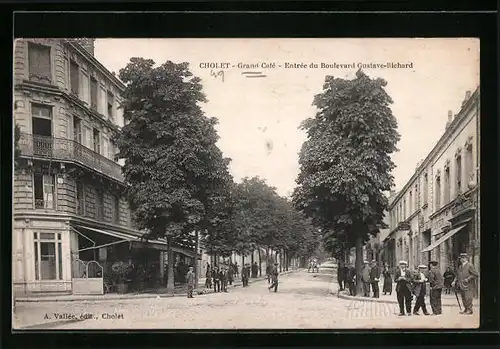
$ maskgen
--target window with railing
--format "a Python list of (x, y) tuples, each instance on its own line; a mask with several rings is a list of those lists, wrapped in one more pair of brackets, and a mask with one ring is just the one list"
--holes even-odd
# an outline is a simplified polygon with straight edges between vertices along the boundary
[(473, 148), (472, 144), (468, 144), (465, 149), (465, 165), (465, 180), (467, 181), (467, 185), (471, 180), (474, 180), (474, 171), (475, 173), (473, 166)]
[(79, 66), (76, 62), (72, 60), (70, 63), (70, 80), (71, 92), (74, 94), (78, 96), (80, 91), (79, 67)]
[(77, 203), (76, 201), (77, 213), (79, 215), (85, 215), (85, 204), (84, 187), (82, 182), (77, 180), (76, 185), (76, 197)]
[(99, 130), (94, 128), (93, 131), (93, 149), (96, 153), (100, 154), (101, 152), (100, 132)]
[(53, 175), (40, 173), (33, 173), (34, 187), (34, 203), (35, 209), (55, 209), (55, 179)]
[(450, 169), (451, 168), (447, 167), (444, 172), (444, 204), (445, 204), (449, 203), (450, 199), (451, 184), (450, 179)]
[(82, 144), (82, 126), (81, 119), (75, 116), (74, 117), (73, 122), (74, 140), (80, 144)]
[(437, 176), (436, 179), (436, 185), (435, 196), (435, 200), (436, 210), (440, 208), (441, 206), (441, 180), (440, 176)]
[(42, 233), (34, 232), (34, 256), (35, 280), (62, 280), (63, 278), (62, 243), (62, 238), (61, 233)]
[(458, 155), (456, 158), (456, 193), (457, 195), (461, 193), (462, 191), (462, 159), (461, 155)]
[(406, 220), (407, 216), (407, 210), (406, 199), (403, 199), (403, 220)]
[(114, 95), (110, 92), (108, 92), (107, 95), (107, 112), (109, 120), (114, 118), (113, 108), (114, 102)]
[(424, 205), (428, 203), (428, 189), (429, 191), (428, 182), (428, 175), (429, 174), (425, 173), (424, 178), (424, 182), (423, 195)]
[(28, 44), (28, 54), (29, 76), (29, 80), (31, 81), (47, 83), (52, 83), (51, 52), (51, 47), (30, 42)]
[(91, 76), (90, 82), (91, 102), (91, 109), (95, 111), (97, 111), (98, 103), (98, 83), (96, 79), (92, 77)]
[(415, 188), (414, 193), (415, 191), (414, 200), (414, 209), (417, 210), (418, 210), (419, 207), (418, 202), (419, 196), (418, 185), (419, 184), (415, 185)]
[(413, 212), (413, 194), (411, 189), (409, 192), (409, 214), (410, 216)]
[(104, 193), (102, 189), (97, 189), (96, 194), (96, 207), (95, 214), (96, 214), (95, 218), (98, 220), (103, 220), (104, 218)]

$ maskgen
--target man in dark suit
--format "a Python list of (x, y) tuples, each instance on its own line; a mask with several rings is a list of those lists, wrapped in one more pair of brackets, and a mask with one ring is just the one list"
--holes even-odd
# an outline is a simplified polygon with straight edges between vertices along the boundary
[(460, 292), (462, 299), (464, 309), (461, 314), (469, 315), (473, 314), (473, 291), (474, 284), (473, 282), (479, 275), (475, 268), (468, 260), (468, 255), (465, 253), (460, 253), (460, 264), (458, 268), (456, 277), (451, 286)]
[(248, 285), (250, 273), (250, 268), (248, 263), (243, 266), (241, 273), (243, 287), (247, 287)]
[(371, 269), (368, 261), (364, 261), (364, 266), (361, 273), (361, 281), (362, 281), (364, 297), (369, 297), (370, 295), (370, 271)]
[(405, 308), (408, 316), (412, 316), (411, 307), (412, 298), (411, 285), (411, 272), (407, 269), (408, 263), (405, 261), (399, 261), (399, 267), (395, 273), (396, 290), (398, 303), (399, 303), (400, 312), (399, 316), (405, 316)]
[(346, 278), (349, 291), (349, 294), (352, 296), (356, 296), (356, 270), (353, 265), (349, 265)]
[(431, 267), (429, 273), (428, 280), (429, 278), (430, 294), (430, 304), (432, 309), (433, 315), (440, 315), (442, 312), (442, 307), (441, 300), (442, 290), (444, 286), (444, 279), (442, 274), (438, 267), (438, 261), (432, 261), (429, 263)]
[(426, 288), (426, 283), (428, 280), (426, 274), (427, 266), (421, 265), (417, 268), (419, 269), (413, 281), (414, 285), (414, 292), (416, 300), (413, 312), (414, 315), (420, 315), (419, 313), (420, 307), (423, 311), (424, 315), (430, 315), (427, 310), (425, 302)]
[(221, 268), (220, 275), (220, 279), (222, 292), (229, 292), (227, 291), (228, 275), (227, 268), (228, 267), (224, 266)]
[(376, 261), (377, 260), (372, 260), (372, 266), (370, 272), (370, 280), (373, 292), (373, 298), (379, 298), (379, 282), (381, 273)]

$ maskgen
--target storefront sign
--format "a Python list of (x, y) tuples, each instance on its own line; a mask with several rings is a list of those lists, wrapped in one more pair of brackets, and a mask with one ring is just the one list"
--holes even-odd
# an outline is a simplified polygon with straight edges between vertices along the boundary
[(472, 201), (470, 199), (466, 198), (457, 202), (455, 206), (452, 209), (452, 215), (454, 215), (454, 216), (459, 214), (466, 210), (470, 209), (474, 209)]

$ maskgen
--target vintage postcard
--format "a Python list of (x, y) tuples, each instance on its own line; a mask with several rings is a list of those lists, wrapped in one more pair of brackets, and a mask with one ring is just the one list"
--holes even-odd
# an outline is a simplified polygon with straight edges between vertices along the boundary
[(479, 38), (319, 39), (174, 39), (24, 38), (15, 40), (13, 90), (14, 154), (12, 256), (13, 330), (44, 329), (385, 329), (479, 328), (480, 243), (479, 128), (480, 115)]

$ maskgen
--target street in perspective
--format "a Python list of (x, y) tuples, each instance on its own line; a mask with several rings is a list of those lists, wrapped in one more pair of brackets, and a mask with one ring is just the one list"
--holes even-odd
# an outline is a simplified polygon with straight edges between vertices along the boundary
[(14, 330), (177, 329), (460, 329), (479, 328), (480, 302), (479, 40), (469, 39), (165, 39), (25, 38), (14, 43), (14, 166), (13, 289), (12, 326)]

